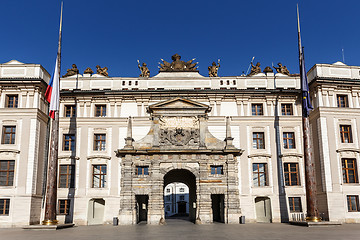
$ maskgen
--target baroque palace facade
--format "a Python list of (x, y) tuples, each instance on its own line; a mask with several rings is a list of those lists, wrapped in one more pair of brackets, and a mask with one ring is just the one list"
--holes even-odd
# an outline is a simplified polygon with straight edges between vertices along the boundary
[[(298, 75), (289, 73), (280, 63), (276, 74), (269, 66), (262, 72), (258, 63), (247, 76), (218, 77), (217, 70), (221, 65), (214, 63), (209, 68), (209, 78), (199, 74), (195, 63), (181, 61), (179, 55), (173, 55), (173, 62), (162, 61), (158, 75), (150, 77), (146, 64), (140, 65), (141, 75), (135, 78), (109, 77), (106, 68), (97, 67), (96, 75), (89, 67), (82, 75), (74, 65), (61, 80), (58, 185), (58, 221), (63, 222), (73, 222), (78, 225), (111, 223), (114, 217), (119, 218), (119, 224), (135, 224), (143, 220), (150, 224), (165, 224), (166, 218), (164, 203), (168, 201), (189, 215), (189, 220), (199, 224), (206, 224), (215, 221), (227, 223), (239, 223), (240, 216), (245, 216), (247, 222), (283, 222), (302, 219), (306, 211), (305, 178), (303, 155), (300, 79)], [(49, 136), (48, 104), (43, 96), (51, 75), (39, 64), (26, 64), (13, 60), (0, 65), (0, 122), (2, 127), (0, 150), (0, 225), (5, 227), (39, 224), (42, 219)], [(359, 196), (360, 192), (359, 178), (360, 96), (360, 67), (348, 66), (339, 62), (334, 64), (318, 64), (312, 67), (308, 73), (310, 91), (314, 108), (310, 115), (312, 143), (316, 165), (318, 201), (320, 214), (325, 221), (360, 222)], [(186, 204), (182, 201), (175, 202), (163, 196), (171, 196), (165, 190), (176, 184), (186, 184)]]

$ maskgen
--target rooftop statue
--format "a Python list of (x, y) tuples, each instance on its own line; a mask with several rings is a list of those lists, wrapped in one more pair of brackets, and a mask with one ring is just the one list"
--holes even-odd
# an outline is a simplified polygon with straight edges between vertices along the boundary
[(63, 76), (63, 77), (67, 77), (72, 76), (80, 73), (79, 72), (79, 71), (76, 65), (77, 64), (72, 64), (72, 68), (71, 69), (67, 69), (67, 73), (64, 75)]
[(106, 67), (101, 68), (99, 65), (96, 66), (97, 70), (97, 74), (99, 74), (107, 77), (108, 75), (108, 71), (107, 73), (108, 68)]
[(209, 77), (218, 77), (218, 70), (220, 67), (220, 59), (218, 59), (218, 63), (217, 65), (214, 61), (211, 66), (208, 67), (209, 75)]
[(85, 69), (84, 74), (93, 74), (93, 70), (89, 67)]
[(183, 71), (192, 72), (197, 72), (197, 65), (196, 67), (197, 62), (195, 63), (192, 62), (196, 59), (195, 58), (189, 61), (185, 62), (180, 60), (181, 58), (181, 56), (177, 54), (176, 54), (172, 56), (173, 63), (170, 63), (162, 59), (163, 63), (158, 63), (160, 64), (159, 71), (162, 72), (185, 72)]
[(256, 65), (252, 65), (254, 64), (251, 62), (251, 66), (252, 66), (250, 74), (247, 76), (251, 76), (256, 74), (261, 73), (260, 63), (258, 61)]
[(266, 73), (273, 73), (273, 71), (270, 66), (269, 66), (265, 67), (265, 68), (263, 72)]
[(280, 63), (278, 63), (278, 66), (280, 67), (275, 67), (274, 65), (275, 70), (276, 68), (277, 73), (285, 74), (286, 75), (290, 75), (290, 73), (286, 66), (284, 66)]
[(142, 67), (140, 64), (139, 60), (137, 60), (138, 64), (138, 68), (140, 69), (141, 73), (139, 76), (140, 77), (150, 77), (150, 70), (148, 68), (146, 63), (142, 63)]

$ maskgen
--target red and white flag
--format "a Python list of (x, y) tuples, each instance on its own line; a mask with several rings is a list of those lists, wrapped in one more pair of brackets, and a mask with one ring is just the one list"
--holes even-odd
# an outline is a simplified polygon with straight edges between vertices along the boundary
[(46, 100), (50, 103), (49, 112), (49, 116), (54, 119), (55, 119), (55, 111), (59, 111), (59, 104), (60, 98), (59, 100), (60, 94), (60, 76), (61, 56), (61, 46), (62, 26), (62, 13), (63, 7), (61, 6), (60, 26), (59, 31), (59, 36), (58, 49), (55, 67), (53, 78), (51, 79), (46, 91), (45, 96)]
[(46, 91), (45, 96), (46, 100), (50, 103), (49, 112), (49, 116), (54, 119), (55, 117), (55, 111), (59, 111), (59, 99), (60, 91), (59, 86), (60, 70), (59, 66), (60, 64), (59, 53), (56, 59), (56, 63), (53, 78), (51, 79)]

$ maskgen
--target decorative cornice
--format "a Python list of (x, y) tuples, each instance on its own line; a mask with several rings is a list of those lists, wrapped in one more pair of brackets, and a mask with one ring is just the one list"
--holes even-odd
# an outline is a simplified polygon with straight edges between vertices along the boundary
[(335, 151), (339, 153), (342, 152), (355, 152), (360, 153), (360, 149), (354, 148), (340, 148), (342, 149), (338, 149)]
[(266, 157), (270, 158), (273, 156), (271, 154), (263, 153), (254, 153), (256, 154), (252, 154), (248, 155), (248, 158), (261, 157)]
[(12, 149), (0, 149), (0, 153), (11, 153), (20, 154), (20, 150)]
[(297, 157), (302, 158), (303, 156), (303, 154), (295, 153), (284, 153), (280, 155), (280, 158), (289, 157)]
[(201, 149), (178, 149), (180, 150), (174, 149), (157, 149), (151, 148), (153, 149), (143, 150), (132, 150), (120, 149), (116, 151), (115, 152), (117, 156), (118, 157), (122, 157), (126, 155), (144, 155), (165, 154), (210, 154), (214, 155), (225, 154), (232, 154), (235, 156), (239, 156), (245, 151), (241, 149), (225, 149), (221, 150)]
[(88, 161), (89, 160), (96, 159), (105, 159), (110, 160), (111, 158), (111, 157), (104, 155), (90, 155), (92, 156), (87, 156)]
[(80, 158), (79, 157), (66, 155), (67, 156), (64, 155), (62, 156), (58, 156), (58, 159), (72, 159), (79, 160)]

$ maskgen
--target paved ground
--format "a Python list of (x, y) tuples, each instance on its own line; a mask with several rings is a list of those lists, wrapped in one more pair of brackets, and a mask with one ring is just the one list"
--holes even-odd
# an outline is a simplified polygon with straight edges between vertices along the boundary
[(80, 240), (103, 240), (123, 239), (130, 240), (136, 239), (147, 240), (172, 239), (170, 240), (183, 239), (188, 240), (195, 239), (214, 240), (212, 239), (223, 240), (229, 239), (250, 240), (257, 240), (266, 239), (271, 240), (280, 239), (303, 240), (312, 239), (319, 240), (323, 239), (330, 240), (339, 240), (343, 239), (350, 240), (360, 240), (360, 224), (346, 224), (341, 226), (321, 227), (314, 227), (310, 228), (285, 224), (261, 224), (227, 225), (223, 224), (201, 225), (195, 225), (189, 222), (173, 219), (175, 220), (168, 220), (167, 226), (151, 226), (143, 224), (132, 226), (119, 226), (115, 227), (107, 225), (103, 226), (81, 226), (67, 229), (57, 230), (49, 230), (45, 231), (16, 229), (0, 229), (0, 240), (7, 240), (17, 239), (36, 240), (69, 240), (73, 239)]

